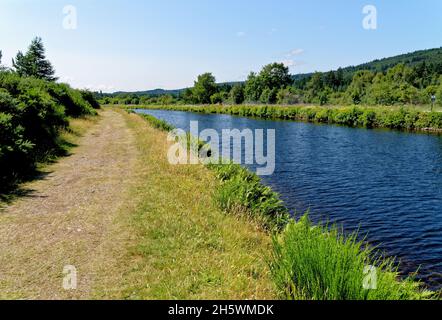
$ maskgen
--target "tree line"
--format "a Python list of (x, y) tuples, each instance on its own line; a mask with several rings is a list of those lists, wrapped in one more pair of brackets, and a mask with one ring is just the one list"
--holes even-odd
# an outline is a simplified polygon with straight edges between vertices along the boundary
[(35, 38), (30, 45), (26, 53), (19, 52), (13, 62), (13, 68), (9, 69), (1, 65), (1, 59), (2, 55), (0, 50), (0, 192), (10, 188), (27, 177), (35, 170), (37, 163), (41, 162), (63, 153), (66, 145), (59, 134), (69, 126), (69, 118), (96, 114), (95, 109), (100, 108), (92, 92), (72, 89), (69, 85), (56, 82), (55, 71), (50, 61), (46, 59), (45, 49), (41, 38)]
[(192, 88), (186, 89), (179, 94), (154, 96), (131, 94), (105, 95), (97, 96), (106, 104), (157, 104), (161, 105), (174, 104), (278, 104), (287, 105), (306, 104), (329, 105), (425, 105), (432, 103), (432, 97), (436, 98), (436, 103), (442, 106), (442, 57), (442, 52), (438, 50), (430, 56), (439, 58), (431, 60), (429, 56), (410, 56), (408, 64), (399, 59), (389, 58), (382, 62), (376, 61), (370, 64), (327, 72), (318, 72), (303, 76), (291, 76), (288, 68), (281, 63), (274, 63), (264, 66), (259, 73), (251, 72), (244, 83), (228, 84), (217, 84), (212, 72), (199, 75)]

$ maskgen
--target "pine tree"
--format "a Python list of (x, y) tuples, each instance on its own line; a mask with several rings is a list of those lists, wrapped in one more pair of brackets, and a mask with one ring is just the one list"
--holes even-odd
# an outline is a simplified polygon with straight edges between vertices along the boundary
[(0, 71), (6, 71), (7, 69), (6, 67), (1, 64), (2, 62), (2, 51), (0, 50)]
[(19, 51), (14, 61), (13, 58), (13, 65), (17, 73), (21, 76), (28, 77), (32, 76), (33, 77), (50, 81), (54, 81), (58, 79), (54, 77), (55, 71), (52, 65), (46, 58), (45, 53), (45, 49), (41, 38), (37, 37), (32, 42), (28, 49), (26, 55)]

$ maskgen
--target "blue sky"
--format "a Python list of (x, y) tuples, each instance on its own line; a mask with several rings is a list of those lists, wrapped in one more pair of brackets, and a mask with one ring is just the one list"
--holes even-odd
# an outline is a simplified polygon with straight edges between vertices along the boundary
[[(209, 71), (213, 73), (219, 82), (243, 80), (250, 71), (257, 71), (266, 64), (277, 60), (289, 64), (293, 73), (329, 70), (411, 51), (442, 46), (442, 0), (337, 0), (333, 1), (323, 0), (222, 0), (144, 0), (72, 0), (68, 1), (48, 0), (0, 0), (0, 48), (3, 52), (3, 62), (8, 65), (18, 50), (25, 50), (34, 36), (42, 36), (47, 49), (48, 56), (55, 66), (59, 77), (76, 87), (88, 87), (106, 91), (151, 89), (160, 87), (169, 89), (190, 86), (198, 74)], [(365, 30), (362, 26), (363, 15), (362, 10), (365, 5), (375, 5), (378, 13), (378, 25), (376, 30)], [(77, 11), (78, 27), (74, 30), (63, 29), (63, 8), (67, 5), (74, 5)]]

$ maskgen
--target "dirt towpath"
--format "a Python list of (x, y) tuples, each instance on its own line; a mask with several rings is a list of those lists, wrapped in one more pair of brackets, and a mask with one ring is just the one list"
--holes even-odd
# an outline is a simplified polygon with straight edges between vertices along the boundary
[[(45, 169), (48, 173), (43, 179), (32, 182), (23, 187), (30, 192), (25, 196), (0, 209), (0, 298), (49, 299), (85, 299), (90, 298), (96, 286), (113, 279), (106, 279), (111, 273), (105, 271), (112, 266), (115, 259), (114, 254), (124, 242), (128, 235), (120, 234), (113, 222), (122, 209), (120, 200), (127, 197), (137, 157), (137, 150), (133, 133), (128, 127), (123, 116), (119, 113), (111, 110), (101, 111), (101, 118), (78, 142), (79, 147), (73, 149), (72, 154)], [(77, 290), (65, 290), (74, 286), (75, 274), (77, 279)]]

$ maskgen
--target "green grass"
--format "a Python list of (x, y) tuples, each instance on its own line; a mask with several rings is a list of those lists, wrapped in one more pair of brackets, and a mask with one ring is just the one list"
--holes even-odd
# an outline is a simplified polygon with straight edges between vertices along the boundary
[(114, 283), (103, 288), (105, 298), (127, 299), (187, 299), (276, 299), (275, 289), (265, 257), (271, 249), (271, 238), (256, 225), (244, 218), (232, 215), (225, 215), (213, 200), (213, 194), (219, 183), (213, 173), (202, 165), (169, 165), (166, 155), (170, 146), (166, 133), (154, 128), (152, 119), (131, 114), (125, 114), (128, 125), (135, 138), (139, 157), (135, 169), (137, 173), (132, 182), (131, 198), (123, 204), (125, 212), (122, 230), (129, 230), (132, 239), (129, 244), (130, 251), (123, 256), (118, 264), (122, 269), (118, 271), (122, 279), (121, 283)]
[[(268, 187), (262, 185), (258, 177), (235, 163), (234, 164), (209, 165), (219, 181), (213, 196), (217, 204), (224, 212), (245, 215), (273, 235), (272, 255), (269, 259), (269, 265), (273, 280), (281, 298), (301, 300), (402, 300), (429, 299), (437, 296), (433, 293), (425, 290), (421, 284), (410, 278), (400, 279), (398, 268), (393, 259), (385, 259), (374, 249), (363, 242), (357, 241), (357, 234), (346, 236), (336, 228), (321, 225), (313, 226), (307, 215), (298, 221), (289, 217), (289, 213), (277, 194)], [(376, 288), (372, 290), (363, 288), (366, 277), (365, 268), (370, 266), (376, 267)], [(147, 120), (155, 125), (156, 121), (147, 116)]]
[(215, 199), (219, 206), (226, 212), (237, 212), (249, 215), (252, 219), (256, 221), (267, 230), (274, 231), (281, 230), (289, 219), (289, 212), (280, 199), (278, 194), (268, 187), (262, 184), (259, 177), (237, 164), (222, 164), (220, 165), (209, 165), (209, 168), (215, 171), (217, 177), (221, 182), (215, 194)]
[(145, 114), (141, 116), (146, 119), (154, 128), (159, 129), (165, 131), (171, 131), (175, 128), (163, 120), (161, 120), (156, 118), (150, 115)]
[(210, 114), (229, 114), (248, 117), (256, 117), (268, 119), (275, 119), (301, 121), (316, 123), (335, 124), (354, 127), (377, 128), (387, 128), (400, 130), (417, 131), (442, 131), (442, 112), (427, 112), (416, 108), (406, 107), (363, 107), (359, 106), (341, 107), (292, 106), (249, 106), (245, 105), (231, 106), (216, 106), (212, 105), (202, 106), (190, 106), (172, 105), (170, 106), (153, 106), (139, 107), (137, 108), (156, 109), (160, 109), (195, 112)]
[[(411, 279), (399, 280), (399, 276), (393, 260), (374, 258), (377, 254), (374, 249), (365, 246), (356, 240), (356, 234), (345, 237), (336, 227), (319, 226), (312, 226), (308, 216), (304, 216), (299, 222), (291, 221), (280, 235), (275, 236), (271, 264), (273, 278), (282, 296), (288, 299), (305, 300), (410, 300), (431, 298), (433, 294), (422, 289), (419, 283)], [(376, 268), (374, 279), (370, 277), (364, 271), (369, 265)], [(364, 289), (364, 281), (367, 287)]]

